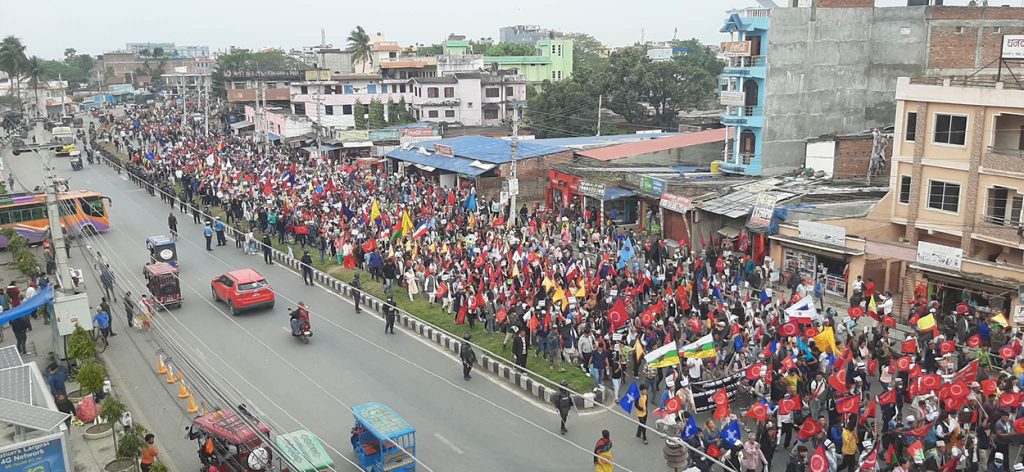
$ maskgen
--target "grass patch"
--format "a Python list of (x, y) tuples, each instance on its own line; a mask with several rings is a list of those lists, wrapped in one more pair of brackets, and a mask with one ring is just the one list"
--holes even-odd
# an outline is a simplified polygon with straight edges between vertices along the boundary
[[(461, 338), (465, 334), (471, 334), (472, 342), (501, 357), (510, 363), (515, 363), (511, 350), (512, 341), (505, 347), (501, 346), (506, 335), (502, 333), (487, 333), (479, 322), (473, 329), (467, 324), (459, 325), (455, 324), (455, 317), (442, 310), (440, 304), (432, 304), (427, 301), (425, 294), (420, 293), (410, 302), (407, 291), (403, 286), (396, 285), (393, 291), (396, 304), (400, 308), (421, 319)], [(555, 384), (565, 380), (573, 391), (585, 393), (593, 390), (594, 380), (577, 368), (565, 364), (566, 371), (562, 372), (555, 368), (551, 368), (549, 362), (536, 355), (532, 345), (528, 356), (527, 367)], [(372, 280), (369, 273), (356, 269), (346, 269), (327, 254), (323, 263), (319, 263), (319, 252), (311, 246), (306, 246), (313, 258), (313, 267), (346, 283), (351, 283), (356, 273), (360, 273), (362, 289), (369, 294), (382, 300), (386, 299), (383, 284)], [(296, 258), (301, 257), (303, 249), (297, 244), (279, 244), (277, 238), (272, 235), (272, 246), (286, 255), (290, 245)], [(108, 143), (103, 143), (104, 147), (121, 161), (125, 161), (123, 155)], [(222, 208), (211, 207), (211, 213), (226, 222), (226, 215)], [(257, 234), (256, 238), (262, 238), (262, 234)], [(181, 189), (177, 188), (178, 194), (181, 195)]]

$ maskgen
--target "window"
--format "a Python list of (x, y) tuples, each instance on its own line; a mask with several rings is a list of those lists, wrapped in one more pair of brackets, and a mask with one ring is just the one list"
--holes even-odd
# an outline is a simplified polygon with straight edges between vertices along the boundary
[(959, 26), (955, 27), (955, 33), (958, 34), (962, 34), (964, 31), (964, 27), (962, 26)]
[(485, 89), (485, 96), (489, 98), (495, 98), (500, 97), (500, 89), (496, 87), (489, 87)]
[(308, 94), (308, 87), (306, 86), (300, 86), (300, 94), (304, 95)]
[(936, 123), (933, 142), (937, 143), (963, 146), (965, 144), (967, 125), (967, 116), (942, 114), (936, 114)]
[(352, 105), (342, 105), (342, 111), (343, 115), (351, 115), (353, 114), (353, 110)]
[(557, 76), (556, 75), (556, 71), (552, 71), (551, 76), (552, 74), (552, 80), (555, 80)]
[(406, 85), (402, 84), (400, 85), (399, 86), (399, 92), (402, 93), (406, 93)]
[(439, 96), (439, 92), (437, 87), (429, 87), (427, 90), (427, 97), (430, 98), (438, 98)]
[(916, 132), (917, 112), (908, 112), (905, 127), (905, 140), (909, 142), (914, 142), (916, 138)]
[(899, 192), (899, 203), (904, 204), (908, 204), (910, 200), (911, 191), (912, 177), (905, 175), (901, 177)]
[(300, 115), (304, 115), (306, 114), (305, 109), (305, 104), (303, 103), (293, 103), (294, 111), (295, 114)]
[(1017, 194), (1015, 189), (998, 186), (995, 186), (988, 189), (986, 208), (984, 220), (989, 223), (1005, 226), (1018, 226), (1020, 222), (1021, 209), (1024, 204), (1024, 197)]
[(490, 110), (484, 110), (483, 113), (483, 118), (486, 119), (498, 119), (499, 115), (498, 110), (496, 109), (492, 109)]
[(1001, 33), (1001, 27), (999, 26), (995, 26), (994, 28), (993, 26), (992, 32), (993, 34), (997, 34)]
[(960, 184), (940, 181), (930, 181), (929, 186), (929, 191), (928, 208), (943, 211), (957, 213), (959, 209), (959, 204)]
[(369, 84), (367, 87), (367, 93), (372, 94), (376, 94), (377, 92), (377, 88), (375, 84)]
[(382, 90), (381, 89), (382, 93), (388, 93), (388, 85), (386, 84), (382, 84), (381, 86)]
[(350, 85), (343, 85), (343, 93), (346, 94), (352, 94), (353, 92), (353, 87)]
[(428, 117), (431, 118), (438, 118), (439, 114), (437, 110), (429, 110), (428, 113)]
[(454, 87), (445, 87), (444, 90), (444, 97), (447, 98), (453, 98), (455, 95)]
[(471, 109), (473, 108), (473, 102), (467, 102), (467, 107)]
[(88, 216), (101, 217), (105, 216), (105, 212), (103, 199), (100, 197), (88, 197), (83, 200), (81, 205), (82, 209)]
[(455, 116), (455, 110), (445, 110), (445, 117), (448, 118), (454, 118)]
[(506, 88), (506, 97), (510, 98), (514, 96), (514, 87), (508, 86)]
[(328, 115), (334, 115), (334, 106), (332, 105), (325, 105), (325, 114)]
[(0, 224), (7, 224), (18, 223), (46, 218), (46, 210), (44, 202), (38, 204), (24, 205), (0, 209)]

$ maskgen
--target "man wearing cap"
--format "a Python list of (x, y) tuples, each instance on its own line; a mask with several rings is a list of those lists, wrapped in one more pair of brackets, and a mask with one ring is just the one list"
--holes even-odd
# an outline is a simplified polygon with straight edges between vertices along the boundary
[(806, 472), (807, 468), (807, 461), (808, 451), (807, 447), (802, 444), (797, 446), (797, 454), (791, 456), (786, 468), (786, 472)]
[(996, 452), (993, 456), (992, 460), (988, 464), (987, 472), (1007, 472), (1004, 463), (1004, 459), (1005, 455), (1001, 452)]

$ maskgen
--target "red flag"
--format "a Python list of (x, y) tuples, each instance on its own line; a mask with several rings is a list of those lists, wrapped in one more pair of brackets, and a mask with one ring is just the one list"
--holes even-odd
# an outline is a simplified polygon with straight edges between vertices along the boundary
[(952, 340), (948, 340), (950, 341), (945, 341), (940, 344), (940, 351), (943, 355), (954, 352), (956, 349), (956, 342)]
[(759, 363), (751, 365), (747, 368), (745, 372), (745, 376), (747, 380), (755, 380), (761, 377), (764, 364)]
[(933, 392), (941, 387), (942, 383), (942, 379), (940, 375), (936, 374), (931, 374), (919, 377), (919, 384), (920, 392)]
[(872, 418), (876, 416), (876, 399), (872, 397), (866, 408), (861, 421), (863, 421), (868, 418)]
[(682, 400), (677, 396), (671, 396), (666, 402), (663, 411), (666, 414), (670, 414), (678, 412), (682, 409)]
[(468, 309), (464, 304), (459, 310), (457, 314), (456, 320), (456, 324), (459, 325), (464, 324), (466, 319), (466, 315), (468, 311)]
[(905, 434), (911, 436), (922, 438), (928, 435), (933, 426), (933, 423), (929, 423), (915, 429), (906, 430)]
[(798, 438), (805, 441), (818, 434), (824, 430), (814, 418), (808, 417), (798, 431)]
[(848, 312), (849, 316), (853, 319), (856, 319), (864, 315), (864, 313), (863, 309), (859, 306), (855, 307), (852, 307), (848, 308)]
[(883, 317), (881, 321), (883, 325), (891, 329), (895, 328), (896, 326), (896, 322), (894, 318), (890, 316), (887, 315)]
[(971, 336), (967, 341), (967, 346), (972, 347), (970, 348), (975, 348), (979, 347), (981, 343), (981, 339), (979, 335), (975, 335)]
[(877, 466), (877, 459), (878, 451), (876, 447), (867, 457), (863, 460), (859, 469), (861, 471), (872, 471), (876, 470)]
[(923, 445), (921, 440), (917, 440), (909, 446), (907, 447), (907, 451), (908, 455), (912, 458), (917, 457), (923, 457)]
[(373, 251), (373, 250), (377, 248), (377, 244), (376, 239), (372, 238), (362, 245), (362, 248), (364, 253), (369, 253)]
[(980, 384), (982, 388), (982, 392), (986, 397), (995, 395), (997, 390), (997, 381), (994, 379), (981, 380)]
[(874, 359), (868, 361), (868, 374), (871, 375), (875, 375), (876, 372), (878, 367), (878, 360)]
[(729, 415), (729, 410), (728, 395), (726, 389), (722, 388), (712, 395), (712, 399), (716, 406), (716, 409), (713, 413), (713, 417), (717, 420), (721, 420), (725, 418)]
[(883, 405), (895, 404), (897, 401), (897, 391), (894, 389), (885, 392), (878, 396), (879, 403)]
[(795, 324), (791, 323), (786, 323), (779, 328), (780, 335), (790, 337), (795, 336), (799, 333), (799, 329)]
[(838, 400), (836, 403), (837, 412), (841, 413), (856, 414), (859, 412), (860, 404), (860, 395), (854, 395), (852, 396)]
[(1007, 344), (1000, 348), (998, 351), (1000, 355), (1004, 360), (1008, 361), (1012, 359), (1015, 355), (1014, 349), (1011, 345)]
[(825, 454), (823, 446), (819, 445), (815, 452), (810, 458), (809, 463), (809, 472), (829, 472), (829, 462)]
[(945, 386), (947, 396), (951, 398), (966, 398), (970, 391), (967, 384), (963, 381), (957, 380)]
[(1018, 433), (1020, 433), (1024, 434), (1024, 418), (1018, 418), (1018, 419), (1014, 421), (1013, 426), (1014, 430)]
[(960, 369), (957, 373), (953, 375), (952, 380), (957, 381), (962, 381), (967, 384), (969, 384), (976, 381), (977, 379), (979, 364), (979, 360), (975, 360), (970, 362), (964, 367)]
[(447, 288), (446, 284), (442, 283), (438, 287), (435, 293), (435, 297), (439, 299), (444, 297), (448, 292), (448, 288)]
[(746, 416), (757, 420), (763, 422), (767, 421), (768, 414), (768, 410), (766, 405), (760, 402), (755, 402), (750, 408), (747, 413)]
[[(722, 456), (722, 452), (715, 444), (711, 444), (707, 449), (706, 453), (710, 456), (717, 459)], [(702, 237), (702, 243), (703, 241), (703, 235)]]
[(804, 331), (804, 336), (807, 338), (812, 338), (819, 334), (818, 330), (816, 327), (810, 326), (812, 327), (805, 328)]
[(507, 314), (506, 310), (503, 308), (499, 310), (500, 311), (496, 314), (495, 318), (498, 323), (503, 323), (507, 318)]
[(527, 327), (531, 332), (536, 330), (540, 323), (538, 314), (530, 317), (530, 319), (527, 324)]
[(846, 385), (846, 368), (836, 370), (832, 375), (829, 376), (828, 381), (829, 385), (836, 389), (839, 393), (845, 393), (849, 390)]
[(788, 398), (784, 398), (779, 401), (779, 412), (784, 415), (796, 411), (800, 410), (802, 407), (802, 403), (799, 395)]
[(912, 358), (908, 356), (897, 358), (894, 364), (896, 371), (902, 372), (903, 371), (909, 371), (913, 362)]
[(612, 331), (616, 331), (624, 325), (625, 325), (628, 319), (628, 316), (624, 302), (620, 299), (614, 304), (608, 312), (608, 318)]
[(1007, 392), (1000, 395), (998, 401), (1000, 408), (1018, 408), (1021, 404), (1021, 398), (1022, 394), (1018, 393)]
[(788, 372), (792, 369), (796, 368), (796, 362), (792, 356), (787, 356), (782, 359), (781, 364), (781, 372)]
[(916, 338), (911, 338), (902, 342), (901, 347), (901, 352), (904, 354), (916, 354), (917, 350), (917, 342)]

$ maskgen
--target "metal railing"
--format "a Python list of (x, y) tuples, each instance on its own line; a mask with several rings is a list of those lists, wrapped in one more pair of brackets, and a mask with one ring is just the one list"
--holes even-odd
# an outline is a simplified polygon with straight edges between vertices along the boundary
[(964, 87), (995, 88), (1000, 83), (1004, 89), (1022, 90), (1023, 86), (1011, 77), (1003, 77), (1001, 81), (997, 81), (995, 76), (954, 77), (927, 76), (911, 77), (910, 83), (917, 85), (928, 85), (943, 86), (947, 85), (947, 80), (949, 86)]
[(993, 146), (988, 146), (989, 153), (991, 153), (1009, 156), (1013, 157), (1024, 158), (1024, 149), (1005, 148)]
[(765, 8), (752, 7), (748, 8), (732, 10), (728, 13), (739, 15), (738, 16), (742, 17), (750, 18), (763, 17), (770, 17), (770, 8)]
[(1017, 221), (1004, 215), (995, 215), (983, 214), (981, 217), (982, 222), (992, 225), (1001, 226), (1009, 228), (1016, 228), (1020, 227), (1020, 222), (1018, 219)]
[(763, 111), (761, 106), (729, 106), (723, 116), (732, 117), (745, 117), (762, 116)]
[(764, 55), (757, 55), (755, 56), (729, 57), (728, 60), (727, 67), (737, 68), (740, 67), (748, 67), (763, 66), (766, 64)]

